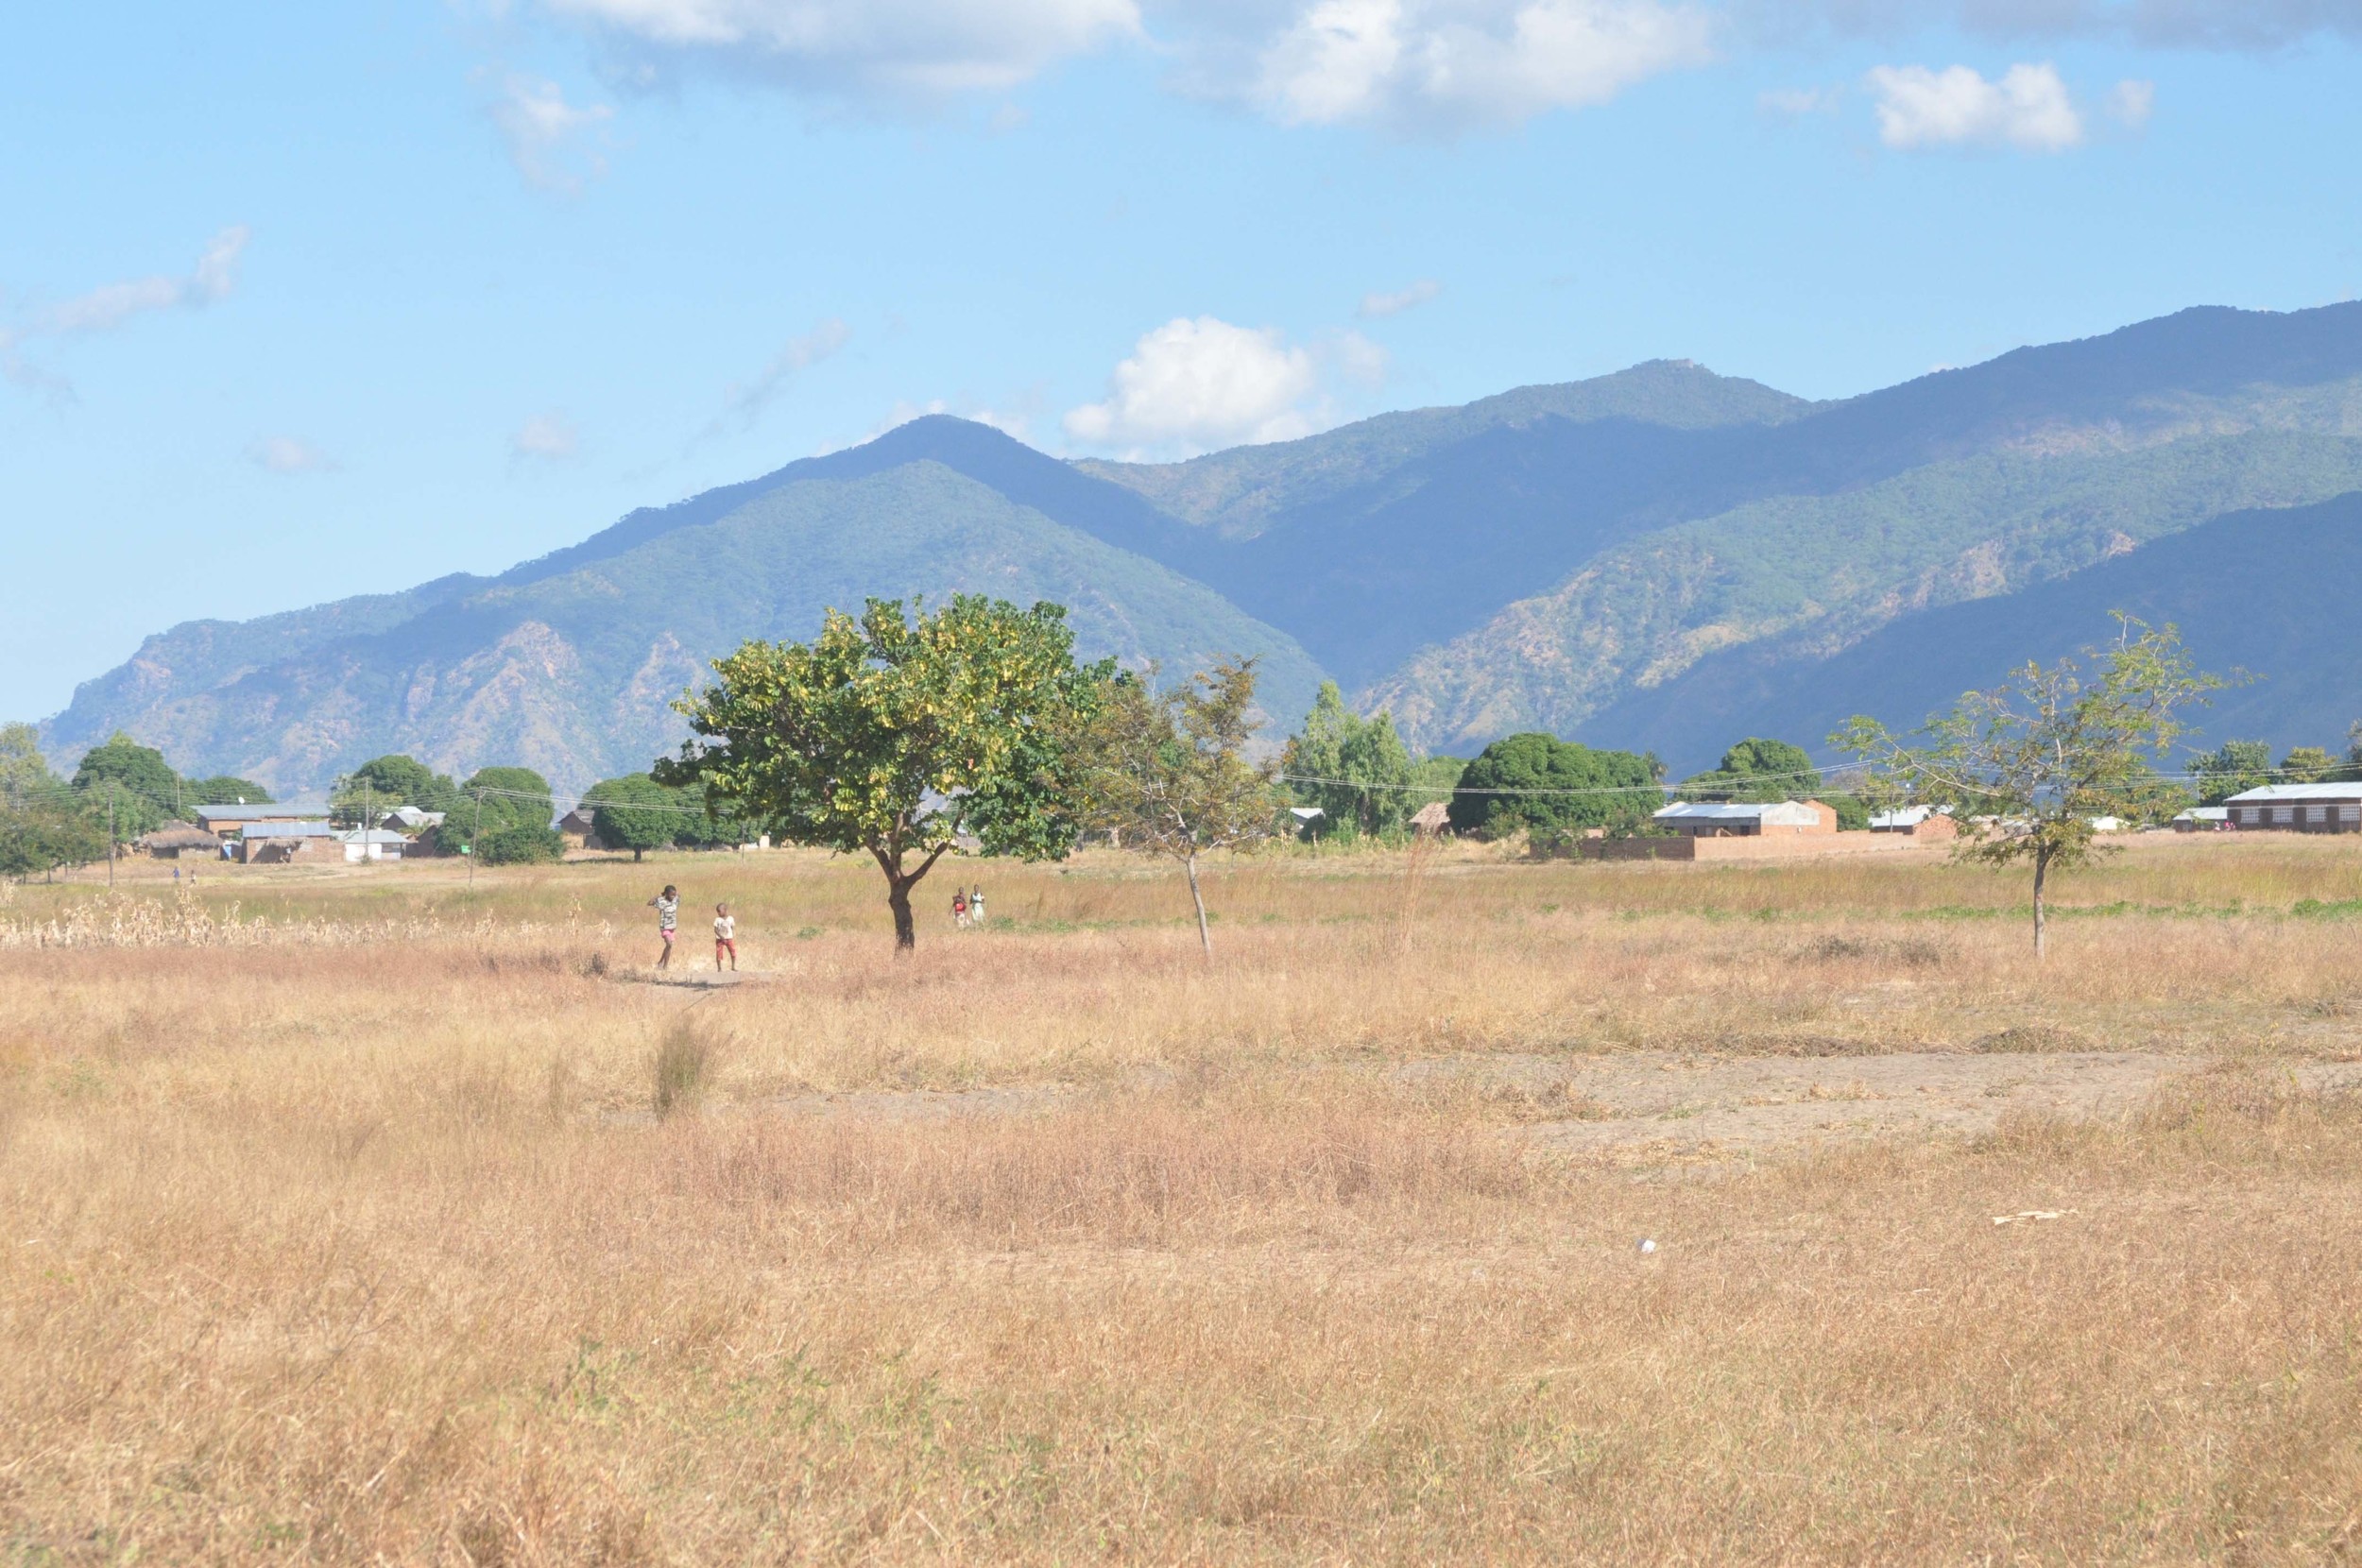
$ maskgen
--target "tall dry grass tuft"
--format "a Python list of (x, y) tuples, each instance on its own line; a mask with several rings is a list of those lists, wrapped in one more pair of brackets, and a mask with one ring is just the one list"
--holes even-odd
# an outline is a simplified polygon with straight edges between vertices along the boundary
[(664, 1031), (651, 1064), (653, 1111), (660, 1118), (699, 1106), (710, 1088), (716, 1063), (715, 1045), (692, 1018), (683, 1017), (675, 1019)]

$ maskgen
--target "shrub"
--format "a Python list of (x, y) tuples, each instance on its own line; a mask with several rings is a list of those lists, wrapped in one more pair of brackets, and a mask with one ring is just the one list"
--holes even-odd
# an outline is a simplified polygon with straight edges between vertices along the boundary
[(517, 825), (495, 831), (488, 830), (475, 843), (474, 851), (483, 863), (489, 865), (549, 863), (563, 860), (564, 839), (555, 828), (545, 826)]
[(710, 1044), (685, 1020), (676, 1020), (663, 1036), (653, 1064), (653, 1108), (659, 1117), (669, 1116), (673, 1112), (695, 1105), (703, 1097), (714, 1065), (714, 1053)]

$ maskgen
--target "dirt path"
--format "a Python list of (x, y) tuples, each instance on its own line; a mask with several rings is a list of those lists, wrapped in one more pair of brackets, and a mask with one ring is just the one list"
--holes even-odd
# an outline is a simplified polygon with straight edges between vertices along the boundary
[[(1842, 1058), (1733, 1058), (1645, 1053), (1574, 1061), (1535, 1057), (1462, 1058), (1409, 1065), (1396, 1074), (1406, 1082), (1459, 1079), (1475, 1082), (1520, 1111), (1528, 1134), (1549, 1147), (1582, 1152), (1722, 1153), (1871, 1136), (1986, 1133), (2012, 1111), (2087, 1118), (2120, 1115), (2135, 1107), (2170, 1078), (2203, 1070), (2206, 1058), (2135, 1051), (2025, 1054), (1920, 1053)], [(2362, 1091), (2362, 1064), (2302, 1063), (2288, 1069), (2307, 1089)]]

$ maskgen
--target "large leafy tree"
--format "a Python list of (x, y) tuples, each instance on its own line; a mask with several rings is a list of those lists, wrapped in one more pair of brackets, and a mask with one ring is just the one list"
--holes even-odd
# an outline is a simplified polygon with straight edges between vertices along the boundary
[(217, 775), (185, 781), (181, 793), (184, 814), (197, 806), (240, 803), (250, 805), (275, 804), (275, 796), (259, 782), (234, 775)]
[(1455, 831), (1498, 837), (1521, 827), (1540, 831), (1630, 826), (1644, 819), (1663, 802), (1648, 759), (1628, 752), (1593, 749), (1540, 732), (1527, 732), (1495, 741), (1467, 765), (1451, 798), (1447, 815)]
[(1207, 854), (1248, 847), (1272, 835), (1281, 805), (1274, 763), (1251, 764), (1245, 758), (1257, 675), (1253, 658), (1229, 658), (1172, 690), (1158, 692), (1146, 681), (1125, 677), (1110, 690), (1086, 749), (1089, 769), (1089, 821), (1112, 831), (1129, 847), (1172, 857), (1185, 867), (1205, 957), (1212, 959), (1210, 933), (1200, 877), (1200, 861)]
[(128, 838), (151, 830), (195, 801), (185, 801), (182, 781), (159, 750), (140, 744), (126, 733), (119, 730), (105, 742), (83, 755), (72, 780), (73, 787), (92, 801), (102, 821), (111, 805), (117, 837)]
[(1897, 738), (1874, 720), (1858, 715), (1832, 741), (1879, 765), (1925, 802), (1951, 805), (1964, 826), (1954, 854), (1996, 867), (2028, 861), (2033, 869), (2033, 940), (2037, 957), (2046, 949), (2046, 884), (2051, 874), (2085, 865), (2108, 848), (2096, 843), (2095, 818), (2152, 816), (2160, 782), (2149, 759), (2165, 755), (2188, 728), (2181, 716), (2226, 683), (2196, 670), (2172, 625), (2158, 630), (2119, 615), (2124, 636), (2105, 654), (2085, 652), (2096, 666), (2088, 679), (2075, 657), (2045, 667), (2031, 661), (1993, 690), (1967, 693), (1950, 712), (1934, 717), (1912, 737)]
[(38, 729), (30, 724), (12, 722), (0, 725), (0, 802), (19, 804), (37, 793), (53, 793), (62, 784), (51, 772), (40, 749)]
[(61, 792), (29, 791), (13, 801), (0, 800), (0, 874), (22, 878), (37, 873), (47, 878), (57, 868), (77, 866), (107, 858), (111, 846), (103, 810), (94, 810), (89, 799)]
[(404, 754), (388, 754), (368, 760), (335, 780), (331, 787), (331, 811), (340, 820), (357, 822), (365, 810), (372, 814), (408, 806), (426, 811), (452, 811), (462, 803), (459, 788), (450, 776), (434, 772), (428, 765)]
[(1684, 780), (1679, 791), (1684, 799), (1754, 803), (1800, 799), (1822, 791), (1823, 779), (1803, 749), (1788, 741), (1748, 737), (1725, 751), (1717, 769)]
[(1300, 804), (1321, 808), (1326, 824), (1370, 835), (1398, 827), (1416, 805), (1408, 787), (1414, 781), (1415, 765), (1387, 712), (1364, 720), (1346, 705), (1335, 681), (1323, 682), (1302, 732), (1289, 741), (1281, 761)]
[(2263, 741), (2231, 741), (2197, 758), (2191, 766), (2201, 801), (2210, 805), (2218, 804), (2230, 796), (2270, 784), (2274, 776), (2270, 746)]
[(678, 758), (659, 762), (654, 776), (667, 785), (703, 784), (709, 800), (796, 843), (871, 855), (884, 878), (899, 952), (916, 948), (911, 892), (943, 856), (972, 844), (983, 852), (1048, 860), (1068, 852), (1078, 829), (1082, 737), (1113, 675), (1113, 662), (1078, 668), (1063, 606), (1043, 603), (1027, 609), (981, 596), (960, 594), (937, 610), (871, 599), (859, 619), (832, 610), (811, 643), (750, 641), (715, 664), (713, 685), (676, 705), (694, 732)]
[(592, 830), (601, 843), (610, 848), (630, 848), (637, 862), (646, 850), (673, 845), (692, 820), (683, 808), (690, 792), (669, 789), (643, 772), (599, 782), (585, 795), (584, 804), (591, 808)]
[[(481, 768), (459, 786), (457, 797), (447, 809), (447, 819), (436, 839), (446, 848), (465, 844), (472, 851), (476, 841), (515, 829), (549, 829), (555, 815), (554, 794), (546, 778), (531, 769), (510, 766)], [(546, 846), (556, 839), (554, 832), (549, 839), (516, 839), (517, 844), (530, 842)]]

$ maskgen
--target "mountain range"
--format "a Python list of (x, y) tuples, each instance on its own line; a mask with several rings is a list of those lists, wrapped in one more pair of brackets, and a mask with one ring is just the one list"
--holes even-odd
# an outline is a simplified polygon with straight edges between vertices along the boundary
[(243, 622), (194, 622), (149, 638), (128, 663), (85, 684), (44, 733), (63, 758), (125, 728), (186, 767), (309, 791), (364, 757), (402, 749), (453, 772), (497, 760), (536, 766), (565, 791), (645, 764), (681, 734), (668, 702), (744, 638), (808, 636), (828, 605), (961, 589), (1068, 604), (1082, 651), (1187, 671), (1228, 651), (1260, 656), (1272, 732), (1293, 728), (1322, 678), (1338, 679), (1365, 711), (1387, 708), (1415, 746), (1463, 754), (1502, 734), (1537, 727), (1597, 744), (1652, 748), (1686, 772), (1742, 734), (1777, 735), (1810, 746), (1856, 710), (1905, 725), (2014, 664), (2106, 639), (2111, 608), (2182, 623), (2200, 663), (2268, 676), (2222, 694), (2207, 732), (2327, 744), (2362, 707), (2362, 303), (2278, 315), (2208, 307), (1824, 403), (1669, 360), (1579, 383), (1522, 388), (1463, 406), (1389, 413), (1306, 438), (1156, 465), (1053, 459), (985, 425), (929, 416), (860, 446), (625, 518), (577, 544), (491, 577), (462, 575)]

